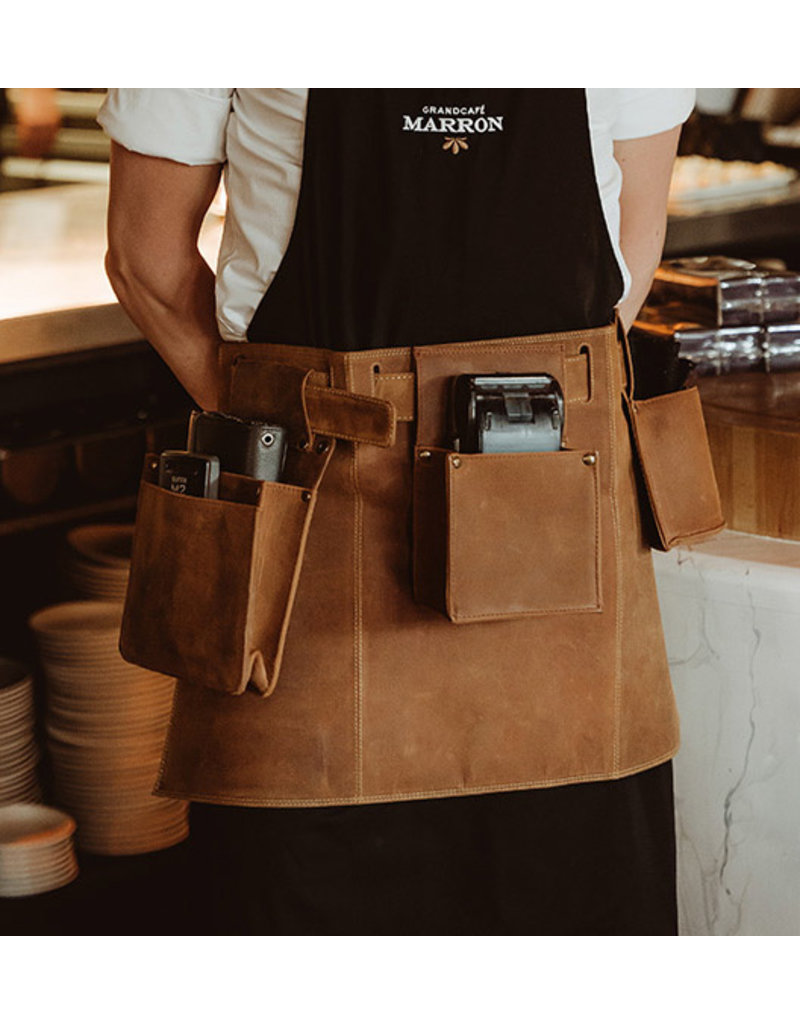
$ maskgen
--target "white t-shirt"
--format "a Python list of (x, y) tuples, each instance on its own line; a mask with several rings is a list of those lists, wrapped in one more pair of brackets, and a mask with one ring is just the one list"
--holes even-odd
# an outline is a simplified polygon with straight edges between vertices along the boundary
[[(254, 312), (280, 264), (291, 233), (300, 183), (307, 89), (110, 89), (97, 120), (112, 138), (126, 149), (191, 165), (226, 162), (227, 211), (217, 269), (217, 309), (220, 332), (225, 340), (243, 340)], [(587, 109), (597, 185), (612, 244), (624, 279), (623, 298), (629, 290), (630, 276), (619, 249), (619, 199), (622, 175), (613, 155), (613, 141), (658, 134), (686, 121), (695, 102), (695, 89), (587, 89)]]

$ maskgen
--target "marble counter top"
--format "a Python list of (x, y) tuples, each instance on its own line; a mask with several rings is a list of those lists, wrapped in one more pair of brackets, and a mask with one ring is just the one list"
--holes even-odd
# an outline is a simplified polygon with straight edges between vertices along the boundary
[(796, 797), (800, 773), (800, 542), (725, 531), (718, 537), (690, 549), (653, 554), (670, 668), (681, 719), (682, 745), (674, 763), (678, 845), (678, 879), (681, 933), (693, 935), (800, 935), (800, 803)]
[[(141, 334), (118, 304), (105, 274), (107, 186), (102, 184), (80, 184), (8, 193), (0, 196), (0, 363), (4, 363), (140, 340)], [(200, 242), (200, 249), (209, 264), (214, 266), (222, 232), (222, 219), (209, 214), (204, 222)]]

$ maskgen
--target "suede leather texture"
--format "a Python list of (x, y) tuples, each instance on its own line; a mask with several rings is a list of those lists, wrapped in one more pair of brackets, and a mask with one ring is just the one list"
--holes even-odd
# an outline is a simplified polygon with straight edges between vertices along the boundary
[(231, 473), (221, 473), (218, 500), (174, 493), (157, 485), (158, 457), (151, 453), (146, 457), (139, 494), (131, 564), (119, 642), (120, 653), (129, 662), (171, 676), (189, 676), (197, 683), (225, 693), (242, 694), (247, 686), (267, 697), (276, 683), (319, 484), (336, 444), (331, 441), (299, 456), (306, 471), (304, 484), (262, 481)]
[(631, 420), (636, 448), (657, 534), (654, 545), (664, 550), (705, 539), (721, 531), (725, 525), (699, 394), (696, 386), (643, 400), (635, 400), (630, 404)]
[[(189, 677), (179, 680), (157, 792), (195, 800), (243, 805), (314, 806), (392, 801), (551, 786), (625, 776), (670, 759), (678, 746), (678, 726), (664, 646), (649, 546), (643, 536), (629, 432), (623, 409), (622, 350), (614, 326), (534, 337), (346, 353), (277, 345), (242, 346), (261, 367), (253, 373), (267, 380), (271, 362), (313, 371), (313, 384), (392, 402), (397, 412), (393, 445), (339, 439), (319, 486), (276, 687), (266, 700), (248, 690), (236, 696), (215, 691)], [(414, 479), (420, 446), (442, 447), (446, 377), (473, 370), (477, 372), (551, 372), (561, 381), (566, 401), (564, 448), (547, 459), (503, 460), (470, 469), (456, 484), (446, 451), (440, 457), (432, 500), (446, 550), (429, 545), (431, 561), (449, 562), (456, 575), (457, 607), (479, 612), (477, 620), (453, 622), (444, 612), (416, 601), (411, 583), (422, 537), (414, 525)], [(548, 595), (522, 581), (522, 607), (491, 614), (506, 597), (505, 575), (520, 561), (506, 550), (494, 565), (486, 537), (474, 531), (491, 516), (507, 542), (523, 546), (521, 565), (551, 589)], [(443, 496), (449, 491), (459, 504), (458, 540), (451, 551)], [(231, 377), (227, 391), (228, 412), (241, 408), (241, 377)], [(503, 508), (476, 507), (495, 493), (502, 493)], [(467, 563), (477, 557), (488, 589)], [(250, 379), (245, 400), (258, 402)]]

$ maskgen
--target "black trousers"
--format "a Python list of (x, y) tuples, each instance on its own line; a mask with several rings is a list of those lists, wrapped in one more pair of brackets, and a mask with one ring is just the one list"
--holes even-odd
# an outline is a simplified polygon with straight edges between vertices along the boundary
[(677, 932), (672, 768), (670, 763), (621, 780), (508, 793), (361, 806), (275, 809), (193, 805), (189, 855), (194, 923), (184, 930), (200, 934), (371, 935), (669, 935)]

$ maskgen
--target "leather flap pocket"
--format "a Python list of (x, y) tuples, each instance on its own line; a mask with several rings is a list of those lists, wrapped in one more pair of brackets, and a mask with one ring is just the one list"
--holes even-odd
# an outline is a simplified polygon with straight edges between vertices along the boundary
[[(140, 487), (130, 575), (120, 638), (120, 651), (127, 661), (230, 694), (241, 694), (249, 685), (265, 697), (275, 688), (317, 493), (316, 487), (256, 480), (227, 472), (220, 475), (220, 499), (199, 498), (171, 492), (155, 484), (158, 456), (148, 455)], [(320, 478), (332, 451), (333, 441), (319, 463)]]
[(698, 391), (695, 386), (686, 389), (628, 403), (636, 453), (652, 521), (650, 543), (655, 547), (666, 550), (683, 543), (697, 542), (718, 533), (725, 525)]
[(414, 505), (415, 553), (414, 579), (416, 600), (444, 611), (453, 622), (463, 623), (503, 618), (601, 610), (598, 453), (567, 450), (532, 453), (465, 454), (439, 449), (421, 449), (416, 452)]

